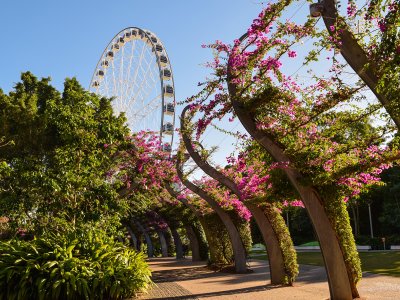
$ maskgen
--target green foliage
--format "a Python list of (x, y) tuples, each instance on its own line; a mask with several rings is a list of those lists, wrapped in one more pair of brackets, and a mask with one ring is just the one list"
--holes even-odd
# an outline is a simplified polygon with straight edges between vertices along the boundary
[(382, 180), (387, 184), (376, 191), (376, 193), (379, 197), (379, 201), (383, 201), (383, 210), (382, 214), (379, 219), (383, 224), (386, 228), (385, 233), (400, 233), (400, 167), (396, 166), (386, 171), (382, 176)]
[[(360, 204), (360, 233), (365, 235), (370, 233), (370, 228), (367, 203), (370, 203), (374, 236), (379, 237), (378, 241), (372, 240), (370, 243), (361, 236), (357, 238), (357, 243), (365, 241), (366, 244), (374, 246), (377, 250), (380, 246), (383, 250), (383, 245), (380, 239), (380, 237), (386, 237), (387, 244), (389, 243), (389, 237), (393, 237), (390, 240), (398, 240), (400, 229), (400, 168), (398, 163), (392, 167), (382, 172), (381, 177), (383, 184), (361, 194), (358, 200)], [(394, 242), (390, 244), (400, 244), (400, 239), (399, 242)]]
[(301, 245), (308, 242), (316, 240), (315, 232), (306, 210), (306, 209), (298, 207), (285, 207), (285, 213), (288, 212), (289, 218), (289, 224), (290, 224), (289, 228), (294, 245)]
[(268, 218), (272, 226), (278, 240), (280, 248), (282, 252), (286, 277), (284, 280), (287, 284), (292, 284), (295, 280), (299, 272), (297, 261), (297, 255), (288, 229), (282, 216), (275, 206), (269, 204), (265, 204), (263, 208), (265, 214)]
[(324, 207), (332, 226), (337, 234), (338, 241), (343, 254), (347, 270), (352, 282), (356, 283), (361, 280), (362, 276), (361, 264), (352, 230), (350, 223), (350, 220), (346, 205), (336, 194), (335, 187), (331, 187), (331, 189), (325, 188), (325, 190), (320, 192), (324, 199)]
[(106, 174), (113, 166), (113, 149), (104, 145), (116, 142), (123, 142), (128, 130), (124, 125), (125, 120), (123, 116), (114, 117), (110, 99), (101, 98), (84, 90), (75, 79), (66, 79), (63, 93), (59, 92), (49, 84), (49, 79), (38, 79), (28, 72), (21, 75), (22, 79), (8, 95), (0, 93), (0, 135), (0, 215), (7, 216), (14, 227), (46, 227), (54, 217), (64, 218), (70, 222), (97, 220), (116, 215), (120, 216), (125, 215), (128, 208), (127, 201), (119, 196), (118, 191), (121, 183), (106, 181)]
[(150, 272), (142, 253), (136, 253), (110, 237), (104, 231), (93, 229), (88, 226), (79, 230), (70, 231), (65, 234), (55, 233), (29, 241), (11, 240), (7, 242), (0, 242), (0, 299), (121, 299), (133, 296), (137, 292), (147, 288), (150, 283)]
[(254, 217), (253, 216), (250, 220), (250, 227), (253, 244), (264, 244), (264, 242), (261, 231), (260, 231), (258, 226), (256, 222)]

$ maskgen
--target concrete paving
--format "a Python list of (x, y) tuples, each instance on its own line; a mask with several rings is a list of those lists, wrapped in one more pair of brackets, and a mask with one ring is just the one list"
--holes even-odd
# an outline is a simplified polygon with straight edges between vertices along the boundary
[[(158, 258), (149, 260), (153, 275), (153, 279), (156, 284), (148, 294), (143, 295), (138, 299), (227, 299), (275, 300), (288, 299), (297, 299), (314, 300), (329, 299), (329, 291), (324, 268), (315, 266), (301, 265), (299, 277), (293, 287), (271, 285), (268, 265), (267, 261), (252, 259), (249, 264), (252, 272), (247, 274), (234, 274), (211, 271), (205, 266), (205, 262), (198, 262), (194, 263), (187, 259), (183, 260), (177, 260), (173, 258)], [(400, 278), (387, 276), (364, 273), (364, 277), (358, 287), (362, 299), (391, 300), (400, 299)]]

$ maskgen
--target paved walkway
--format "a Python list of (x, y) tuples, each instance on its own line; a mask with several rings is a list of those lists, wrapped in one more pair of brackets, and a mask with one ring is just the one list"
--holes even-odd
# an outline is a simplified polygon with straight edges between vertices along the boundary
[[(254, 272), (247, 274), (235, 274), (214, 272), (206, 268), (204, 262), (194, 263), (189, 260), (176, 260), (172, 258), (157, 258), (149, 261), (153, 274), (153, 279), (157, 286), (138, 299), (204, 299), (230, 299), (273, 300), (300, 299), (311, 300), (316, 299), (320, 300), (329, 298), (329, 291), (324, 268), (306, 265), (300, 265), (300, 275), (293, 287), (281, 286), (274, 286), (269, 284), (269, 275), (268, 262), (259, 260), (252, 260), (249, 265)], [(400, 299), (400, 278), (366, 273), (359, 286), (359, 291), (364, 299), (388, 300)]]

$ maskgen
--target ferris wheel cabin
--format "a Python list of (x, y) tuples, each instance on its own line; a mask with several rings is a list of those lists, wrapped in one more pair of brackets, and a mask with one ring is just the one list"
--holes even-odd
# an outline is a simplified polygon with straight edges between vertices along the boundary
[(123, 46), (125, 42), (124, 37), (119, 37), (117, 41), (117, 43), (119, 46)]
[(167, 97), (173, 97), (174, 95), (174, 90), (172, 86), (170, 85), (166, 85), (164, 88), (164, 95)]
[(172, 103), (167, 103), (166, 106), (165, 104), (163, 109), (165, 114), (168, 115), (174, 115), (175, 109), (174, 104)]
[(119, 51), (120, 49), (120, 47), (118, 43), (116, 43), (111, 46), (111, 51), (115, 52), (115, 53)]
[(171, 71), (169, 69), (165, 68), (162, 71), (162, 75), (164, 80), (170, 80), (172, 75)]
[(161, 66), (165, 67), (167, 65), (168, 61), (167, 57), (165, 55), (162, 55), (158, 56), (158, 61), (160, 62)]
[(173, 131), (173, 124), (169, 122), (165, 124), (164, 124), (162, 128), (163, 133), (172, 135)]
[(168, 152), (172, 152), (172, 148), (170, 144), (168, 143), (164, 143), (162, 147), (163, 151)]
[(108, 68), (109, 67), (109, 63), (108, 60), (104, 59), (103, 59), (101, 63), (101, 66), (104, 68)]
[(155, 50), (160, 53), (164, 52), (163, 51), (163, 47), (161, 45), (157, 44), (155, 46)]
[(109, 59), (113, 59), (114, 55), (114, 52), (112, 51), (108, 51), (107, 56)]

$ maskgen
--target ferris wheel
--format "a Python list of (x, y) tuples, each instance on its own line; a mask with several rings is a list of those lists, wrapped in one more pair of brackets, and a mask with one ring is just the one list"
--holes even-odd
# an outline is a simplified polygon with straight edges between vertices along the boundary
[(125, 113), (128, 127), (135, 133), (142, 130), (158, 132), (163, 150), (171, 153), (174, 133), (175, 119), (175, 92), (172, 68), (165, 48), (160, 39), (152, 32), (135, 27), (129, 27), (116, 34), (104, 50), (98, 62), (92, 77), (89, 90), (101, 96), (114, 97), (112, 103), (115, 114)]

